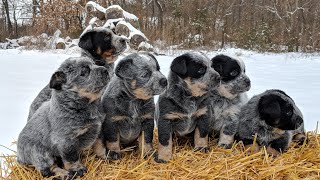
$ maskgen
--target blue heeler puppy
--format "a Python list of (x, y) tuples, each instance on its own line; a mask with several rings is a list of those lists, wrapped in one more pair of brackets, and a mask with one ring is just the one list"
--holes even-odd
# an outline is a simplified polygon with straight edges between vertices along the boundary
[(234, 141), (234, 136), (237, 131), (239, 122), (238, 116), (240, 109), (248, 100), (246, 92), (250, 89), (250, 85), (251, 85), (249, 77), (245, 73), (245, 66), (243, 61), (239, 59), (234, 58), (224, 55), (218, 55), (211, 59), (212, 63), (212, 67), (220, 74), (221, 80), (220, 84), (217, 88), (212, 90), (211, 103), (211, 107), (212, 117), (210, 120), (210, 125), (212, 129), (212, 133), (214, 137), (219, 137), (218, 146), (225, 148), (231, 148)]
[[(294, 102), (293, 99), (284, 92), (280, 90), (267, 90), (265, 92), (255, 96), (250, 99), (249, 102), (242, 107), (239, 117), (239, 129), (236, 136), (238, 140), (240, 140), (248, 147), (253, 147), (253, 152), (259, 151), (261, 146), (265, 146), (268, 153), (277, 156), (280, 152), (284, 152), (288, 147), (292, 139), (301, 144), (306, 140), (306, 136), (304, 128), (303, 117), (301, 112)], [(255, 134), (256, 136), (256, 144), (253, 145)]]
[(159, 64), (154, 56), (148, 53), (135, 53), (127, 56), (118, 63), (115, 69), (115, 76), (113, 76), (110, 83), (104, 93), (101, 102), (102, 102), (103, 110), (106, 115), (102, 128), (100, 137), (94, 147), (95, 152), (100, 158), (107, 159), (120, 159), (120, 154), (121, 146), (128, 146), (135, 142), (139, 141), (139, 150), (143, 155), (152, 153), (152, 145), (154, 126), (154, 113), (155, 109), (154, 100), (154, 96), (163, 92), (167, 85), (167, 80), (160, 70)]
[[(22, 131), (19, 136), (17, 144), (17, 159), (20, 164), (25, 165), (33, 165), (43, 176), (48, 177), (54, 175), (63, 178), (71, 178), (75, 176), (82, 176), (86, 171), (86, 167), (80, 163), (80, 152), (83, 150), (92, 146), (99, 134), (102, 122), (102, 116), (99, 112), (100, 99), (103, 89), (110, 80), (108, 70), (103, 67), (94, 65), (90, 59), (82, 57), (77, 58), (70, 58), (63, 62), (56, 72), (52, 76), (48, 86), (52, 89), (52, 95), (50, 99), (42, 104), (31, 117)], [(63, 167), (57, 166), (62, 159)]]
[(172, 159), (172, 135), (185, 136), (191, 133), (194, 133), (194, 143), (195, 149), (200, 150), (204, 152), (208, 151), (208, 140), (210, 112), (209, 113), (210, 97), (210, 90), (215, 88), (219, 84), (220, 78), (219, 74), (211, 67), (210, 59), (203, 54), (198, 52), (189, 52), (175, 58), (172, 63), (170, 68), (171, 70), (168, 77), (169, 86), (165, 93), (160, 95), (157, 105), (157, 111), (158, 139), (158, 153), (155, 159), (157, 162), (164, 163)]
[[(107, 68), (109, 73), (113, 74), (114, 63), (119, 55), (124, 52), (127, 47), (127, 40), (121, 37), (116, 35), (109, 29), (104, 28), (100, 27), (96, 27), (85, 32), (81, 35), (79, 40), (79, 44), (78, 44), (81, 49), (81, 56), (89, 58), (97, 65)], [(51, 97), (51, 90), (49, 86), (50, 85), (46, 85), (39, 93), (32, 103), (29, 110), (28, 121), (34, 113), (44, 102), (48, 101)]]

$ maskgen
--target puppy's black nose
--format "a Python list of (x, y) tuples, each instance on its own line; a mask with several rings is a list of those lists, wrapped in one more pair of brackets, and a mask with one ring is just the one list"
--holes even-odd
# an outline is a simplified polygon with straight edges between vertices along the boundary
[(126, 44), (127, 40), (123, 38), (121, 38), (120, 41), (121, 44)]
[(248, 87), (249, 85), (250, 87), (251, 83), (250, 79), (245, 79), (245, 82)]
[(161, 86), (166, 87), (168, 83), (166, 78), (161, 78), (159, 83), (160, 83)]

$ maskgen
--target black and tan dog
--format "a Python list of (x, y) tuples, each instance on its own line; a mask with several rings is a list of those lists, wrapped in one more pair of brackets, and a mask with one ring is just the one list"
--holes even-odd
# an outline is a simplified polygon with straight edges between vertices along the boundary
[(170, 68), (171, 70), (168, 77), (169, 86), (165, 93), (160, 95), (157, 105), (157, 114), (158, 138), (159, 142), (158, 147), (158, 153), (156, 156), (155, 161), (163, 163), (169, 161), (172, 157), (172, 138), (173, 134), (180, 136), (184, 136), (194, 132), (194, 142), (195, 148), (204, 151), (208, 150), (209, 117), (210, 115), (208, 106), (210, 105), (209, 91), (217, 86), (220, 81), (220, 76), (211, 66), (210, 60), (204, 55), (198, 52), (190, 52), (177, 57), (173, 61)]
[[(268, 90), (263, 93), (255, 96), (250, 99), (249, 102), (242, 107), (239, 117), (239, 128), (236, 137), (243, 142), (245, 146), (253, 148), (252, 152), (259, 151), (261, 146), (265, 146), (268, 153), (277, 156), (280, 152), (284, 152), (288, 147), (292, 139), (298, 141), (300, 144), (304, 142), (306, 138), (305, 133), (302, 113), (291, 98), (287, 94), (280, 90)], [(256, 135), (256, 144), (253, 144), (255, 135)]]
[(127, 56), (119, 62), (115, 69), (115, 74), (104, 93), (101, 102), (102, 102), (103, 110), (106, 115), (102, 128), (100, 138), (94, 146), (94, 150), (98, 157), (105, 159), (119, 159), (121, 146), (126, 146), (138, 141), (139, 141), (139, 149), (143, 155), (152, 153), (152, 145), (154, 125), (154, 112), (155, 108), (154, 101), (154, 96), (163, 92), (167, 85), (167, 81), (165, 77), (160, 71), (159, 65), (156, 59), (153, 55), (146, 53), (135, 53)]
[[(95, 64), (99, 66), (103, 66), (107, 69), (110, 74), (113, 74), (114, 63), (119, 55), (124, 52), (127, 47), (127, 41), (126, 39), (116, 35), (110, 30), (105, 28), (100, 27), (96, 27), (85, 32), (80, 36), (78, 47), (82, 48), (81, 56), (90, 58)], [(40, 106), (51, 98), (51, 90), (48, 85), (42, 89), (32, 103), (29, 110), (28, 121), (31, 117)]]

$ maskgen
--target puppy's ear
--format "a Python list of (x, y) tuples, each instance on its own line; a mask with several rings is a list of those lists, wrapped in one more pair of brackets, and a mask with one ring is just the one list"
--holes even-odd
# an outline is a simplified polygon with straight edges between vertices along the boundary
[(115, 74), (119, 77), (123, 79), (125, 78), (126, 79), (133, 79), (130, 68), (133, 64), (133, 60), (131, 59), (128, 59), (120, 61), (115, 70)]
[(271, 121), (278, 119), (281, 117), (281, 109), (280, 104), (278, 100), (279, 97), (278, 97), (274, 95), (266, 95), (262, 97), (261, 98), (259, 102), (258, 109), (261, 119), (265, 120), (270, 122)]
[(187, 72), (187, 70), (186, 59), (182, 56), (178, 56), (180, 57), (175, 58), (172, 63), (170, 68), (171, 70), (172, 71), (176, 73), (180, 76), (184, 76)]
[(67, 81), (65, 73), (61, 72), (63, 71), (58, 71), (56, 72), (52, 75), (52, 76), (50, 80), (49, 87), (53, 89), (60, 90), (62, 89), (62, 85)]
[(78, 45), (81, 48), (87, 50), (93, 49), (93, 45), (92, 38), (95, 32), (89, 32), (85, 33), (82, 37), (81, 35)]

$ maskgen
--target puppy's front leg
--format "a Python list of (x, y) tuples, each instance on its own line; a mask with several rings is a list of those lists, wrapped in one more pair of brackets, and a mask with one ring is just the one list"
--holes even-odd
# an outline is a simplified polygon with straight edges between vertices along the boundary
[(156, 156), (155, 157), (155, 161), (159, 163), (167, 163), (171, 158), (172, 160), (172, 126), (170, 120), (162, 119), (160, 118), (158, 122), (158, 152)]
[(224, 124), (220, 131), (219, 142), (218, 141), (218, 146), (226, 149), (230, 149), (231, 148), (234, 141), (234, 136), (236, 133), (236, 129), (237, 131), (238, 125), (237, 126), (236, 122), (228, 122), (228, 124)]
[(72, 145), (64, 145), (61, 149), (61, 146), (59, 149), (62, 154), (62, 160), (64, 165), (64, 169), (68, 170), (73, 177), (79, 176), (83, 176), (87, 171), (87, 169), (80, 161), (80, 155), (79, 148), (76, 147), (78, 146)]
[(209, 151), (208, 143), (209, 121), (209, 117), (207, 113), (205, 113), (196, 118), (196, 127), (194, 135), (194, 141), (195, 149), (196, 151), (207, 152)]
[(153, 113), (150, 113), (148, 117), (147, 116), (143, 116), (146, 117), (144, 121), (142, 123), (142, 130), (141, 134), (139, 138), (139, 149), (142, 154), (143, 157), (152, 153), (153, 149), (152, 145), (153, 137), (154, 124)]
[(116, 160), (120, 159), (121, 158), (120, 149), (120, 136), (118, 128), (116, 122), (125, 118), (122, 116), (109, 116), (107, 115), (105, 120), (102, 126), (102, 131), (104, 138), (106, 142), (107, 151), (106, 154), (107, 159)]
[(282, 153), (288, 149), (290, 141), (290, 137), (287, 132), (286, 134), (285, 134), (281, 137), (270, 142), (270, 144), (267, 148), (267, 153), (274, 156), (278, 156)]

